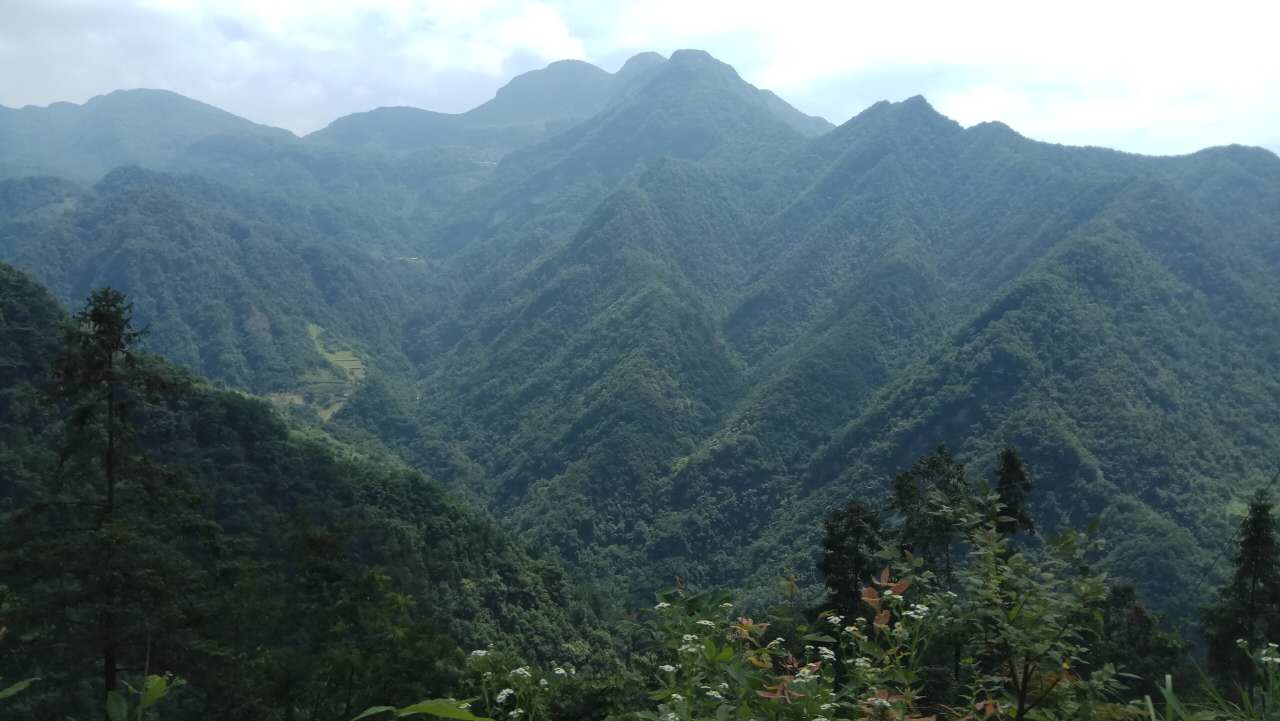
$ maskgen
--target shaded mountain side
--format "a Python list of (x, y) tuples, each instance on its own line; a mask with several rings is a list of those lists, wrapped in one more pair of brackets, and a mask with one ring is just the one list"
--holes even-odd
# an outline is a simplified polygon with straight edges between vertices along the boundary
[(402, 369), (396, 318), (403, 298), (430, 281), (431, 269), (421, 260), (371, 252), (381, 228), (343, 213), (286, 204), (188, 176), (173, 176), (131, 169), (112, 172), (83, 195), (61, 203), (43, 222), (20, 218), (0, 226), (0, 258), (30, 270), (68, 303), (103, 285), (113, 285), (133, 298), (139, 322), (148, 327), (147, 345), (193, 370), (229, 384), (252, 390), (324, 394), (326, 383), (337, 389), (351, 385), (351, 370), (335, 366), (333, 354), (351, 353), (362, 363), (361, 373)]
[[(204, 507), (223, 527), (225, 563), (239, 558), (287, 570), (296, 534), (306, 528), (345, 529), (351, 534), (350, 554), (359, 567), (379, 566), (448, 628), (451, 636), (466, 649), (497, 641), (516, 642), (541, 659), (575, 657), (583, 662), (598, 651), (589, 643), (595, 616), (578, 600), (570, 580), (555, 561), (534, 558), (492, 522), (470, 510), (434, 482), (384, 456), (334, 441), (316, 429), (286, 423), (266, 402), (234, 393), (214, 390), (150, 357), (143, 361), (186, 390), (159, 403), (135, 409), (143, 448), (204, 497)], [(0, 263), (0, 419), (0, 454), (7, 470), (0, 484), (0, 507), (10, 509), (40, 477), (52, 473), (63, 431), (56, 408), (39, 400), (67, 320), (50, 294), (25, 275)], [(282, 650), (287, 636), (261, 641)]]

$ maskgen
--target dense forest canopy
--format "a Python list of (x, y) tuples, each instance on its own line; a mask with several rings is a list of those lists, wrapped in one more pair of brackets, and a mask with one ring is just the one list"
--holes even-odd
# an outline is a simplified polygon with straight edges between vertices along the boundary
[[(679, 585), (680, 604), (728, 591), (759, 613), (784, 598), (807, 613), (829, 602), (843, 616), (864, 614), (862, 588), (889, 546), (924, 559), (928, 593), (955, 592), (1013, 568), (1054, 579), (1038, 599), (1050, 616), (1103, 609), (1179, 669), (1175, 633), (1257, 685), (1250, 656), (1236, 657), (1227, 619), (1259, 618), (1241, 637), (1251, 650), (1274, 640), (1273, 603), (1224, 591), (1216, 612), (1203, 612), (1214, 589), (1240, 587), (1240, 528), (1263, 540), (1280, 467), (1280, 160), (1271, 151), (1219, 146), (1186, 156), (1150, 157), (1025, 139), (991, 122), (964, 128), (920, 98), (878, 103), (837, 127), (797, 110), (704, 52), (642, 53), (613, 74), (576, 60), (520, 75), (488, 102), (461, 114), (383, 107), (339, 119), (302, 139), (168, 92), (124, 90), (82, 104), (0, 110), (0, 507), (8, 516), (0, 608), (9, 622), (2, 678), (34, 673), (72, 689), (65, 709), (55, 685), (30, 698), (51, 719), (93, 696), (85, 669), (100, 663), (65, 654), (84, 639), (59, 636), (55, 605), (73, 619), (113, 619), (111, 649), (130, 673), (153, 651), (228, 717), (303, 706), (310, 719), (347, 717), (403, 694), (446, 695), (466, 686), (491, 642), (522, 662), (601, 671), (629, 666), (634, 630), (607, 629), (623, 610), (652, 605), (655, 592)], [(30, 576), (58, 560), (93, 556), (55, 531), (81, 526), (49, 503), (100, 504), (92, 479), (115, 463), (68, 453), (129, 439), (104, 457), (126, 463), (143, 494), (100, 528), (138, 529), (129, 553), (154, 577), (188, 578), (198, 604), (156, 592), (134, 598), (110, 575), (58, 561), (96, 606), (65, 601), (67, 581)], [(70, 391), (51, 372), (96, 301), (129, 311), (129, 376), (108, 377), (129, 408)], [(980, 676), (947, 660), (995, 652), (966, 646), (971, 626), (911, 662), (935, 701)], [(1060, 586), (1075, 551), (1127, 590)], [(1119, 667), (1136, 662), (1116, 647), (1062, 638), (1061, 654)], [(393, 671), (407, 658), (430, 654), (434, 671), (416, 681)], [(1088, 550), (1057, 548), (1051, 540), (1098, 523)], [(750, 654), (707, 649), (708, 663), (750, 666)], [(359, 640), (323, 656), (310, 651), (332, 633)], [(196, 536), (173, 558), (155, 538)], [(941, 493), (950, 514), (912, 518)], [(982, 513), (987, 479), (1005, 516)], [(149, 648), (151, 618), (173, 646)], [(34, 544), (24, 534), (56, 533), (58, 543)], [(163, 501), (172, 512), (157, 520), (147, 506)], [(1015, 698), (1033, 680), (1013, 673)]]

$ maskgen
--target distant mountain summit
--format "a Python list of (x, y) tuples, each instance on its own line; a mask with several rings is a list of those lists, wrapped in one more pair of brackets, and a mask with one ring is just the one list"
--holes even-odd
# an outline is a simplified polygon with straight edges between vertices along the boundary
[(733, 77), (745, 94), (753, 95), (777, 117), (806, 135), (817, 135), (833, 127), (827, 121), (801, 113), (769, 91), (760, 90), (741, 81), (734, 70), (703, 51), (678, 50), (669, 61), (652, 51), (633, 56), (614, 74), (585, 62), (574, 60), (557, 61), (544, 68), (521, 74), (499, 89), (493, 99), (465, 113), (447, 114), (406, 107), (382, 108), (337, 119), (327, 127), (307, 136), (307, 141), (345, 147), (373, 147), (385, 150), (412, 151), (431, 147), (464, 145), (506, 150), (525, 145), (590, 118), (637, 91), (656, 77), (664, 66), (685, 67), (702, 62), (706, 71)]
[(295, 136), (284, 130), (257, 124), (210, 105), (164, 90), (119, 90), (93, 98), (82, 105), (62, 102), (43, 107), (28, 106), (14, 110), (0, 106), (0, 178), (39, 174), (55, 174), (82, 180), (94, 180), (117, 166), (133, 164), (166, 168), (194, 142), (208, 136), (229, 134), (287, 141)]

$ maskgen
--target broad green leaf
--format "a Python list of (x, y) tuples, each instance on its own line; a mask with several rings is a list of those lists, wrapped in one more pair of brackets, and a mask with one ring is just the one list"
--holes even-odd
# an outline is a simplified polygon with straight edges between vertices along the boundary
[(731, 646), (726, 645), (720, 649), (714, 660), (718, 662), (722, 662), (730, 660), (733, 655), (733, 650)]
[(40, 680), (39, 678), (30, 678), (11, 685), (1, 690), (0, 691), (0, 700), (11, 697), (24, 690), (34, 682)]
[(427, 714), (443, 718), (454, 719), (461, 721), (490, 721), (489, 719), (477, 716), (468, 711), (458, 707), (464, 702), (453, 699), (435, 699), (424, 701), (395, 710), (395, 716), (400, 717), (421, 714)]
[(716, 644), (712, 639), (709, 638), (704, 640), (703, 648), (705, 657), (709, 661), (715, 661), (718, 654), (718, 648)]
[(375, 706), (367, 709), (351, 720), (352, 721), (359, 721), (371, 716), (387, 712), (394, 712), (396, 709), (392, 706)]
[(147, 677), (144, 684), (144, 688), (140, 703), (141, 709), (148, 709), (165, 696), (168, 691), (168, 681), (164, 676), (153, 675)]
[(107, 714), (110, 721), (127, 721), (128, 711), (128, 704), (126, 698), (120, 693), (112, 690), (108, 695), (106, 705)]

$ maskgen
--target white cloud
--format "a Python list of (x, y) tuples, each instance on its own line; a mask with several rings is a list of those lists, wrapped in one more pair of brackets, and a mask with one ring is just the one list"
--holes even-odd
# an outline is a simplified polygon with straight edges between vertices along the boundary
[(735, 66), (749, 81), (775, 90), (803, 109), (841, 122), (879, 98), (899, 99), (922, 92), (943, 112), (966, 124), (998, 118), (1029, 136), (1060, 142), (1104, 144), (1144, 152), (1184, 152), (1226, 142), (1275, 144), (1280, 115), (1280, 58), (1271, 36), (1280, 24), (1280, 5), (1240, 0), (1215, 2), (1084, 0), (1054, 4), (1008, 0), (968, 3), (921, 0), (901, 4), (858, 0), (653, 0), (622, 2), (586, 0), (6, 0), (5, 21), (0, 27), (0, 67), (23, 69), (0, 74), (0, 105), (78, 100), (119, 87), (168, 87), (258, 120), (301, 130), (315, 129), (338, 115), (384, 104), (406, 104), (457, 112), (483, 101), (512, 74), (557, 59), (577, 56), (613, 69), (631, 52), (701, 47)]

